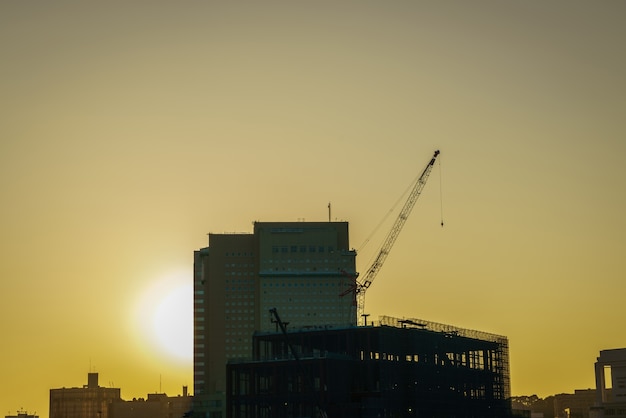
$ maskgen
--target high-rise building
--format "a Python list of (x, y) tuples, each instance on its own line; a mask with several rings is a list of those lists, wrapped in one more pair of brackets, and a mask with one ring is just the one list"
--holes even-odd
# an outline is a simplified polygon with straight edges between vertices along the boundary
[(98, 373), (88, 373), (88, 384), (82, 387), (50, 389), (50, 407), (49, 418), (83, 418), (87, 417), (104, 418), (108, 416), (108, 410), (111, 403), (120, 400), (120, 389), (101, 387), (98, 384)]
[(209, 234), (209, 246), (194, 252), (194, 413), (198, 416), (216, 418), (225, 416), (226, 366), (229, 359), (250, 358), (252, 354), (252, 337), (255, 331), (271, 331), (276, 327), (268, 310), (275, 307), (288, 322), (291, 329), (301, 328), (357, 326), (355, 295), (350, 290), (355, 288), (355, 251), (349, 248), (348, 222), (255, 222), (253, 234)]

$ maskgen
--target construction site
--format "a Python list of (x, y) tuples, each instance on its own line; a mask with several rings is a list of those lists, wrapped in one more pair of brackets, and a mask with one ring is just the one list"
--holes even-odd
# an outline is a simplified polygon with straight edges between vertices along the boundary
[[(467, 417), (506, 417), (509, 413), (510, 384), (508, 354), (508, 345), (506, 337), (416, 319), (404, 320), (384, 316), (379, 323), (366, 326), (338, 329), (296, 330), (282, 333), (259, 333), (253, 337), (253, 361), (230, 361), (227, 367), (227, 415), (232, 418), (303, 417)], [(276, 316), (277, 325), (284, 330), (281, 320)]]
[(361, 275), (356, 271), (356, 251), (349, 246), (347, 222), (332, 222), (329, 210), (329, 222), (255, 222), (253, 235), (209, 235), (209, 246), (195, 253), (196, 316), (194, 386), (196, 390), (195, 410), (206, 416), (238, 418), (337, 417), (374, 418), (400, 417), (493, 418), (511, 416), (508, 342), (506, 337), (423, 320), (385, 317), (369, 322), (365, 307), (365, 294), (382, 268), (418, 199), (440, 153), (437, 149), (408, 191), (408, 196), (366, 272)]

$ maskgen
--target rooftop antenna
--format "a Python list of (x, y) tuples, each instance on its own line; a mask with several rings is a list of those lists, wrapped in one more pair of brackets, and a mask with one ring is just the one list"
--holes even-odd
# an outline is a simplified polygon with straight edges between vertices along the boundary
[(331, 204), (329, 201), (328, 206), (328, 221), (331, 222)]

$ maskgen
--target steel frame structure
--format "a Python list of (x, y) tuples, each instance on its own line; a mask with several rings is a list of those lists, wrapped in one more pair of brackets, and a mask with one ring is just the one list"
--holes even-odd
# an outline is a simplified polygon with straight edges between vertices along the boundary
[(255, 335), (253, 343), (254, 359), (230, 362), (227, 367), (227, 418), (273, 418), (315, 416), (318, 405), (331, 417), (402, 417), (497, 418), (510, 416), (508, 345), (506, 337), (426, 321), (397, 319), (383, 316), (380, 326), (335, 329), (293, 330), (289, 332), (289, 342), (299, 355), (299, 367), (282, 334), (268, 333)]

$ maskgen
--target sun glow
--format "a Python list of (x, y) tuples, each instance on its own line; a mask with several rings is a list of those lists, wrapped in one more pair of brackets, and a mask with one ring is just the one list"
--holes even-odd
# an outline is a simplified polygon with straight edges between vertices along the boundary
[(142, 293), (136, 311), (136, 335), (142, 335), (142, 344), (146, 344), (173, 359), (186, 362), (191, 360), (193, 356), (193, 289), (188, 276), (177, 274), (157, 281)]

